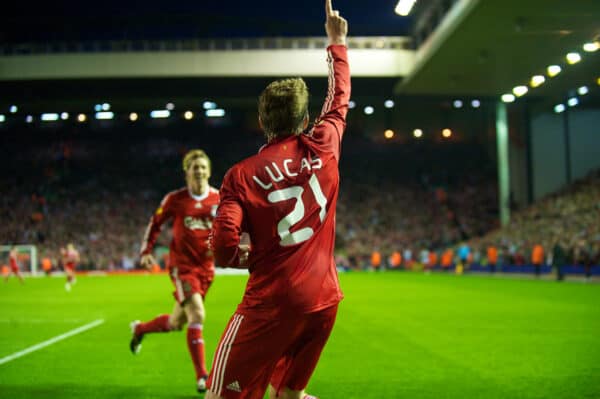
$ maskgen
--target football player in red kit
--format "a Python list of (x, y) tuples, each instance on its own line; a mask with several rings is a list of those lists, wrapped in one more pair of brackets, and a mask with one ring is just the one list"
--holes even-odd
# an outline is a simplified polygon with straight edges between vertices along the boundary
[(21, 284), (24, 284), (24, 280), (20, 272), (20, 271), (17, 258), (18, 256), (18, 252), (15, 246), (10, 247), (9, 256), (9, 263), (10, 271), (5, 277), (5, 282), (7, 282), (9, 278), (11, 272), (18, 278)]
[(77, 265), (80, 261), (80, 254), (75, 248), (74, 244), (68, 243), (67, 247), (60, 250), (64, 269), (67, 276), (67, 280), (65, 286), (66, 291), (70, 291), (72, 286), (76, 283), (75, 271)]
[(187, 343), (196, 374), (197, 390), (203, 392), (206, 388), (207, 372), (205, 364), (205, 352), (202, 331), (205, 315), (203, 300), (214, 278), (214, 257), (208, 246), (208, 238), (219, 201), (219, 192), (208, 184), (211, 173), (211, 164), (209, 158), (203, 150), (191, 150), (182, 159), (187, 186), (166, 195), (150, 221), (141, 246), (141, 264), (149, 269), (157, 263), (151, 252), (164, 223), (171, 220), (173, 237), (170, 246), (168, 269), (174, 288), (175, 305), (171, 314), (163, 314), (148, 322), (133, 321), (131, 325), (133, 335), (130, 344), (131, 351), (136, 354), (140, 351), (142, 340), (146, 334), (181, 330), (187, 322)]
[[(328, 37), (329, 90), (321, 113), (312, 127), (308, 128), (308, 91), (303, 79), (288, 79), (272, 82), (262, 93), (259, 100), (259, 121), (268, 141), (258, 154), (236, 164), (227, 172), (220, 191), (221, 201), (213, 228), (211, 242), (218, 265), (249, 269), (250, 274), (243, 299), (229, 323), (217, 348), (208, 382), (207, 399), (262, 399), (268, 385), (271, 398), (301, 399), (314, 398), (304, 392), (332, 329), (342, 295), (333, 256), (335, 233), (335, 213), (339, 187), (338, 165), (350, 93), (350, 77), (346, 47), (347, 21), (332, 9), (331, 0), (326, 0), (326, 30)], [(239, 245), (241, 232), (249, 233), (251, 244), (249, 251)]]

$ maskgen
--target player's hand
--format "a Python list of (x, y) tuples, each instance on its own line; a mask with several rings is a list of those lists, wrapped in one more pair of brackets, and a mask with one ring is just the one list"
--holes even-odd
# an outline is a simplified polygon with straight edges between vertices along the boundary
[(239, 265), (242, 266), (247, 266), (248, 264), (248, 260), (250, 252), (250, 245), (241, 244), (237, 247), (239, 248), (238, 254), (239, 260)]
[(157, 263), (155, 259), (152, 254), (146, 254), (141, 257), (140, 262), (142, 266), (148, 270), (152, 270), (152, 267)]
[(332, 4), (332, 0), (325, 0), (325, 6), (326, 20), (325, 27), (327, 35), (329, 39), (329, 44), (338, 44), (345, 45), (348, 28), (347, 22), (344, 18), (340, 16), (338, 10), (333, 10)]

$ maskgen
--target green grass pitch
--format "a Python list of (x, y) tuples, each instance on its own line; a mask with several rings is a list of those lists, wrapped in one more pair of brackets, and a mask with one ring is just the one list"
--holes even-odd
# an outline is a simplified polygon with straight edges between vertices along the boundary
[[(391, 273), (351, 273), (340, 276), (346, 297), (341, 305), (336, 326), (308, 388), (322, 399), (379, 398), (600, 398), (600, 285), (433, 274)], [(14, 279), (0, 286), (0, 359), (97, 319), (105, 319), (104, 324), (12, 361), (0, 365), (0, 398), (120, 398), (195, 398), (194, 377), (185, 342), (185, 332), (152, 335), (145, 338), (142, 352), (137, 356), (130, 355), (128, 322), (135, 319), (147, 320), (161, 313), (168, 313), (173, 305), (170, 283), (165, 275), (155, 276), (81, 277), (71, 293), (65, 292), (62, 278), (28, 279), (23, 287)], [(242, 294), (245, 281), (244, 276), (217, 276), (206, 302), (207, 318), (204, 331), (209, 364), (219, 337)]]

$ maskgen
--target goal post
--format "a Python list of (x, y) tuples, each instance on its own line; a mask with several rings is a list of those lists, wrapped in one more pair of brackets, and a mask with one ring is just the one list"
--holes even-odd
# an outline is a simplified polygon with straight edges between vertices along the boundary
[[(17, 250), (18, 254), (17, 258), (21, 271), (28, 272), (32, 275), (36, 275), (38, 270), (38, 255), (37, 246), (24, 244), (22, 245), (14, 245)], [(9, 253), (13, 245), (0, 245), (0, 265), (9, 265)]]

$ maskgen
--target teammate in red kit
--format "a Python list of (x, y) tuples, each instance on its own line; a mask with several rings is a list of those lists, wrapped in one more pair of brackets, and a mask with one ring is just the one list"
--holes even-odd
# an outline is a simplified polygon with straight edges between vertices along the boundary
[[(20, 272), (20, 271), (17, 258), (18, 256), (18, 252), (15, 246), (10, 247), (9, 256), (9, 264), (10, 270), (19, 280), (21, 284), (24, 284), (24, 280)], [(8, 281), (10, 274), (10, 273), (5, 276), (5, 282), (9, 282)]]
[(135, 321), (131, 324), (133, 336), (130, 343), (130, 349), (135, 355), (139, 352), (144, 335), (149, 333), (174, 331), (179, 330), (187, 323), (187, 344), (196, 373), (197, 389), (201, 392), (206, 390), (207, 371), (205, 364), (205, 353), (202, 332), (205, 315), (203, 300), (214, 278), (214, 257), (208, 246), (208, 238), (219, 201), (219, 192), (208, 184), (212, 168), (209, 158), (203, 150), (191, 150), (184, 156), (183, 165), (187, 186), (166, 195), (150, 221), (141, 248), (141, 264), (150, 270), (156, 262), (152, 254), (153, 247), (164, 223), (172, 219), (173, 238), (170, 245), (168, 268), (175, 289), (174, 294), (176, 302), (171, 314), (161, 315), (146, 323)]
[(75, 271), (77, 265), (80, 261), (80, 257), (79, 253), (75, 248), (75, 247), (72, 243), (68, 243), (66, 249), (62, 247), (60, 251), (62, 258), (63, 266), (67, 276), (67, 280), (65, 286), (66, 291), (70, 291), (72, 286), (76, 283)]
[[(321, 113), (312, 128), (308, 129), (308, 92), (303, 79), (288, 79), (272, 82), (263, 92), (259, 100), (259, 121), (268, 141), (259, 153), (233, 166), (226, 174), (221, 189), (221, 201), (214, 224), (211, 242), (218, 264), (249, 269), (250, 275), (243, 299), (224, 332), (214, 358), (208, 384), (207, 399), (262, 399), (268, 385), (271, 398), (315, 398), (304, 393), (306, 387), (330, 334), (342, 296), (333, 256), (335, 233), (335, 213), (339, 187), (338, 164), (350, 93), (350, 77), (346, 47), (347, 21), (332, 9), (331, 0), (326, 0), (326, 29), (328, 37), (329, 90)], [(241, 232), (250, 234), (251, 248), (239, 248)]]

